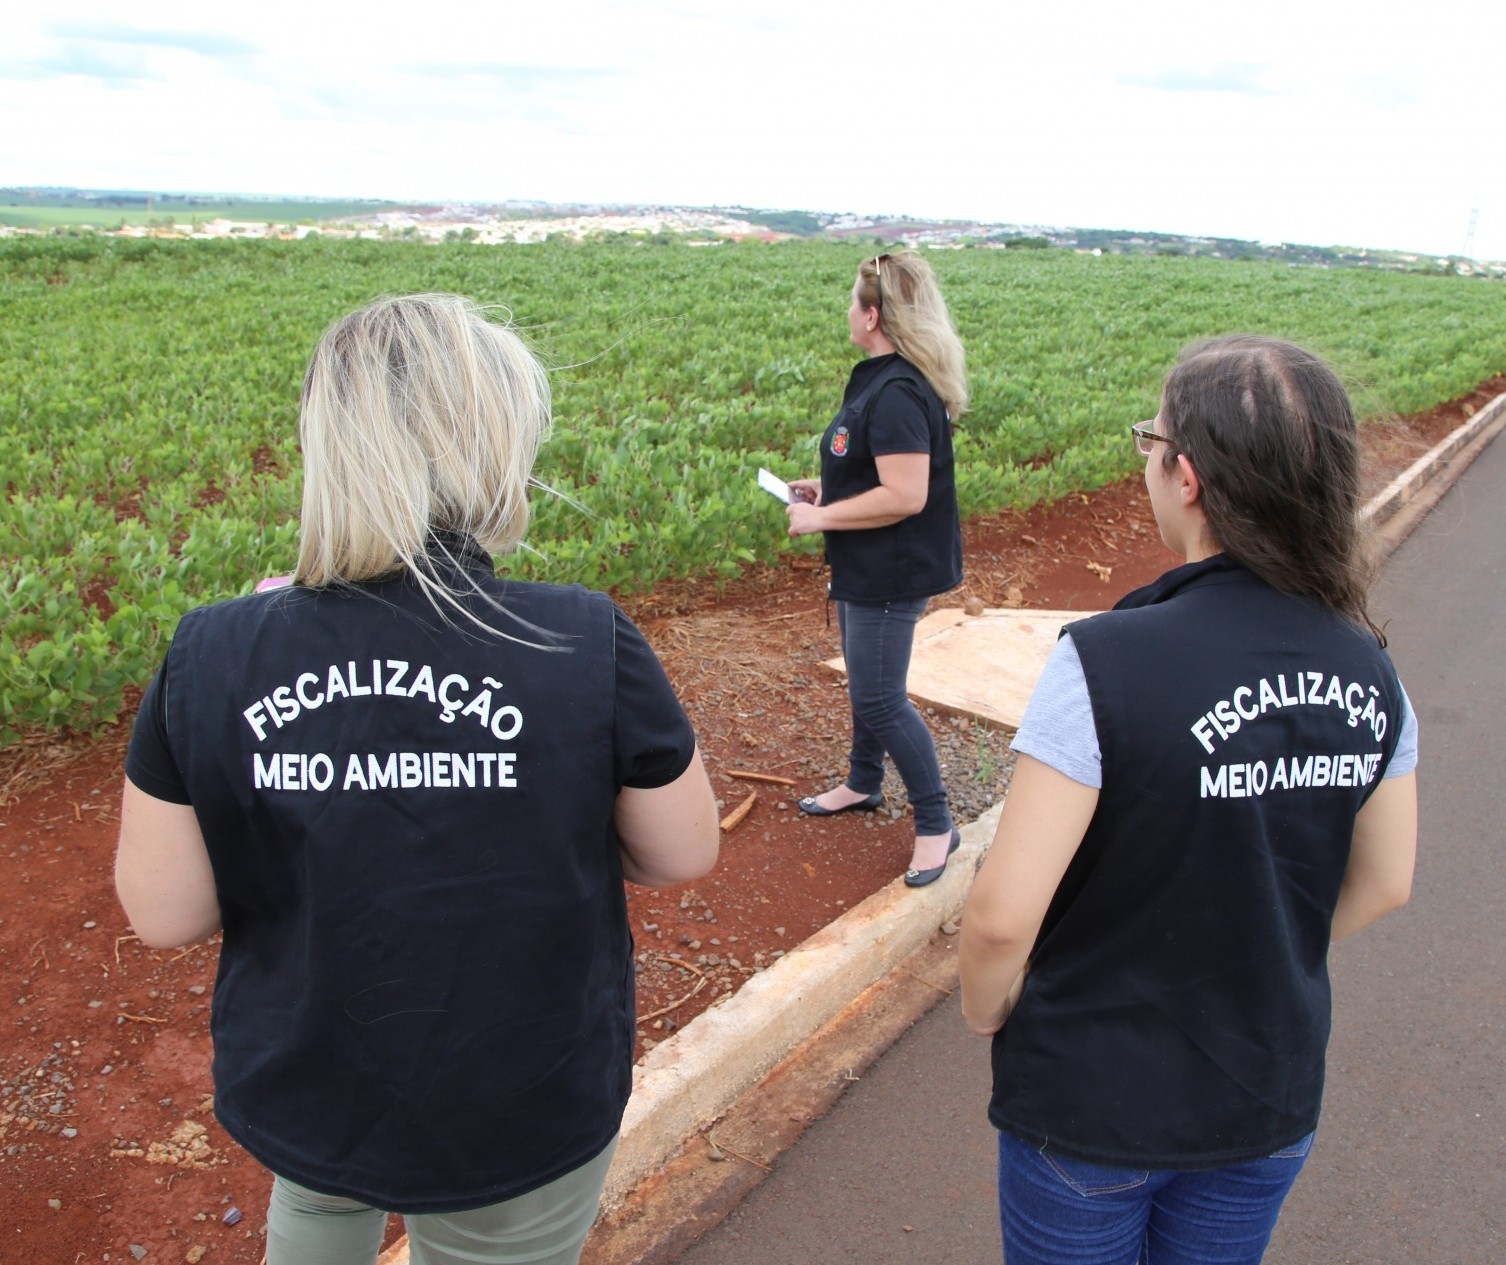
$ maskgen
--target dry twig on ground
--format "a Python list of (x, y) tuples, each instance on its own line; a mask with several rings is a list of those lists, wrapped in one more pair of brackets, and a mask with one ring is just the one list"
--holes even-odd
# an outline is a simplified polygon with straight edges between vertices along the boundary
[(750, 813), (758, 797), (758, 793), (754, 791), (734, 810), (721, 820), (720, 826), (722, 831), (729, 832), (736, 828)]

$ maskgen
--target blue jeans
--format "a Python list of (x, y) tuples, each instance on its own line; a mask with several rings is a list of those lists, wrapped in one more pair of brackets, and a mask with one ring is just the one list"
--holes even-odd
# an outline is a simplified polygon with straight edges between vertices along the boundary
[(1211, 1170), (1178, 1172), (1109, 1168), (1044, 1153), (1003, 1131), (999, 1147), (1000, 1215), (1006, 1265), (1257, 1265), (1263, 1255), (1283, 1202), (1311, 1150), (1313, 1135), (1268, 1157)]
[(886, 752), (893, 759), (914, 810), (917, 835), (940, 835), (953, 829), (934, 745), (926, 724), (907, 696), (906, 683), (916, 625), (928, 602), (923, 598), (876, 604), (841, 602), (836, 603), (853, 720), (853, 736), (846, 785), (865, 796), (881, 790)]

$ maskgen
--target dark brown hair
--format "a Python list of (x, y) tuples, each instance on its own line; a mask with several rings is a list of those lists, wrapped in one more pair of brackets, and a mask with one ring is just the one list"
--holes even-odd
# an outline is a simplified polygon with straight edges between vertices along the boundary
[(1327, 362), (1299, 346), (1272, 338), (1238, 335), (1190, 344), (1166, 379), (1159, 421), (1172, 441), (1162, 460), (1170, 466), (1184, 452), (1199, 478), (1206, 525), (1216, 547), (1279, 590), (1312, 599), (1373, 632), (1384, 646), (1385, 636), (1370, 619), (1365, 604), (1370, 572), (1359, 523), (1359, 455), (1355, 417), (1345, 388)]

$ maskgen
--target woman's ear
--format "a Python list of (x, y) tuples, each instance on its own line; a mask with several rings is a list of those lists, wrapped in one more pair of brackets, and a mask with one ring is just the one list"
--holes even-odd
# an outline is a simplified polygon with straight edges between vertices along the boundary
[(1188, 507), (1196, 505), (1200, 499), (1201, 493), (1200, 480), (1186, 453), (1179, 453), (1177, 459), (1179, 475), (1179, 492), (1181, 503)]

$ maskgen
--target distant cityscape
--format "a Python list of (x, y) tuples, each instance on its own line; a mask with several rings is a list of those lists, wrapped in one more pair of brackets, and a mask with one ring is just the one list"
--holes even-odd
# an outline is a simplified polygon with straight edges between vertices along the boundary
[(493, 203), (403, 203), (391, 201), (150, 192), (146, 191), (0, 187), (0, 234), (91, 232), (135, 237), (300, 239), (310, 237), (469, 242), (485, 245), (597, 239), (709, 245), (741, 240), (830, 239), (894, 247), (1068, 250), (1092, 254), (1160, 255), (1274, 262), (1313, 267), (1358, 267), (1506, 279), (1506, 262), (1382, 249), (1255, 241), (1156, 232), (733, 207), (558, 203), (516, 199)]

